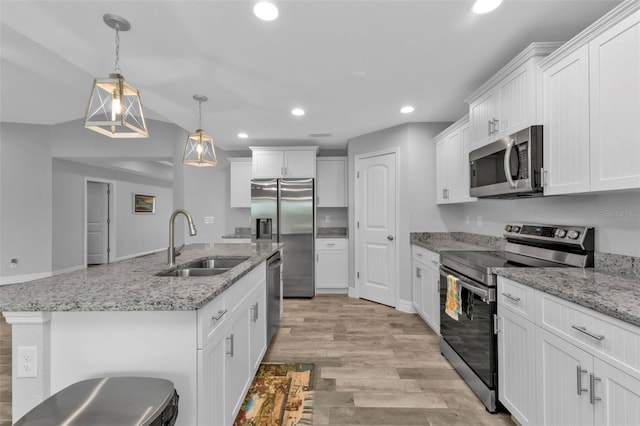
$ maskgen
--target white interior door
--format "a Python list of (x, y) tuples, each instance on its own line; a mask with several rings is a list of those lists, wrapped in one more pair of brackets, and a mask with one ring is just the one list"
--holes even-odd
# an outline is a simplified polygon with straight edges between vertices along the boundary
[(394, 307), (396, 306), (397, 280), (396, 206), (397, 201), (396, 174), (396, 152), (382, 155), (359, 159), (356, 166), (357, 173), (358, 201), (357, 216), (358, 226), (358, 245), (357, 249), (359, 278), (358, 283), (359, 296), (366, 299)]
[(87, 265), (100, 264), (108, 263), (109, 243), (109, 184), (102, 182), (95, 182), (87, 181), (87, 188)]

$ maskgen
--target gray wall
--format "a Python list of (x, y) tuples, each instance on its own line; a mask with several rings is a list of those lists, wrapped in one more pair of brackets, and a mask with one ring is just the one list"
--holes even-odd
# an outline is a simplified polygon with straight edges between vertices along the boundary
[[(398, 277), (398, 297), (401, 301), (410, 302), (412, 297), (411, 291), (409, 234), (413, 231), (422, 230), (427, 227), (435, 231), (445, 231), (445, 226), (435, 205), (436, 198), (435, 181), (435, 151), (432, 141), (435, 136), (446, 127), (449, 123), (409, 123), (353, 138), (348, 142), (349, 198), (349, 255), (355, 267), (355, 200), (354, 196), (355, 180), (355, 156), (394, 148), (398, 148), (398, 161), (399, 213), (396, 240), (399, 250)], [(354, 288), (355, 270), (350, 270), (350, 286)]]
[[(47, 126), (41, 126), (0, 123), (0, 278), (25, 275), (35, 278), (46, 275), (51, 269), (52, 225), (51, 161), (50, 148), (47, 142)], [(18, 258), (18, 268), (10, 268), (10, 258)]]

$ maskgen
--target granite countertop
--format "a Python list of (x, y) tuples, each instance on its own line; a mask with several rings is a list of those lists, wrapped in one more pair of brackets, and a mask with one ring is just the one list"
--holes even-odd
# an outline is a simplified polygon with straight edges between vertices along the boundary
[(637, 280), (629, 279), (597, 271), (591, 268), (492, 268), (499, 275), (579, 305), (635, 325), (640, 327), (640, 284)]
[(348, 229), (345, 227), (318, 227), (316, 234), (316, 238), (348, 238)]
[(496, 242), (494, 237), (487, 237), (489, 241), (463, 241), (452, 238), (449, 233), (410, 233), (410, 244), (418, 246), (437, 253), (445, 251), (480, 250), (484, 251), (497, 250), (502, 250), (499, 246), (501, 242)]
[(180, 265), (213, 256), (235, 258), (249, 256), (246, 261), (220, 275), (204, 277), (164, 277), (155, 275), (168, 269), (166, 251), (140, 257), (92, 267), (69, 273), (23, 283), (0, 286), (0, 311), (146, 311), (195, 310), (205, 305), (261, 263), (283, 245), (276, 243), (254, 244), (197, 244), (186, 246), (176, 261)]

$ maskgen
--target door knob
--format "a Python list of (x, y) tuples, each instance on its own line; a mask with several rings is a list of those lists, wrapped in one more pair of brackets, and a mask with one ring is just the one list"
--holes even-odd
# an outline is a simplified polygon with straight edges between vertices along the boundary
[(388, 235), (387, 238), (389, 241), (393, 241), (394, 240), (394, 236), (392, 235)]

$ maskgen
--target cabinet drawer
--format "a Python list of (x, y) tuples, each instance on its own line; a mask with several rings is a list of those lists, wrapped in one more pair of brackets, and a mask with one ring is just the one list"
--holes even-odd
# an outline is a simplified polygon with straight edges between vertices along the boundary
[(316, 239), (316, 250), (346, 250), (346, 243), (347, 239), (343, 238), (322, 238), (320, 239)]
[(414, 259), (418, 260), (428, 264), (429, 263), (435, 264), (435, 268), (438, 268), (439, 262), (439, 254), (426, 249), (416, 245), (412, 245), (412, 255)]
[(633, 325), (599, 313), (592, 310), (558, 298), (543, 292), (537, 291), (535, 298), (535, 317), (537, 325), (615, 366), (637, 378), (640, 377), (640, 328)]
[(230, 313), (227, 308), (225, 297), (225, 292), (203, 307), (202, 309), (197, 310), (197, 330), (198, 348), (201, 349), (213, 338), (215, 332), (219, 330), (225, 322)]
[(502, 277), (498, 277), (498, 303), (502, 306), (514, 311), (516, 313), (532, 322), (534, 321), (534, 310), (535, 290), (532, 288), (515, 282), (509, 279)]

